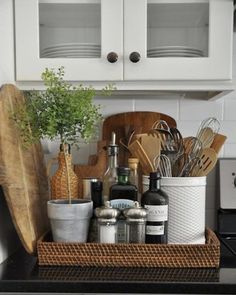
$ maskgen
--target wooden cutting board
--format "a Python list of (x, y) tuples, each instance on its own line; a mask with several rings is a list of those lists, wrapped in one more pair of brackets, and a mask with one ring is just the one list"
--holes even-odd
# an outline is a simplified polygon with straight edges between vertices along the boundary
[(145, 133), (149, 132), (153, 125), (157, 121), (162, 120), (166, 121), (169, 127), (176, 127), (176, 121), (171, 117), (165, 114), (157, 112), (141, 111), (137, 111), (133, 112), (127, 112), (115, 114), (108, 117), (104, 119), (102, 130), (102, 139), (110, 142), (112, 130), (116, 133), (116, 139), (117, 137), (116, 143), (120, 145), (119, 151), (119, 165), (127, 165), (127, 160), (130, 155), (128, 149), (121, 146), (119, 142), (122, 137), (126, 142), (130, 134), (134, 129), (136, 134), (139, 133)]
[(27, 252), (33, 254), (36, 250), (36, 243), (41, 236), (49, 229), (49, 225), (47, 215), (46, 204), (49, 197), (48, 183), (41, 144), (34, 145), (26, 150), (21, 145), (17, 130), (13, 122), (8, 114), (24, 102), (24, 98), (23, 93), (18, 90), (14, 85), (3, 85), (0, 91), (0, 181), (12, 218), (14, 224), (18, 234)]

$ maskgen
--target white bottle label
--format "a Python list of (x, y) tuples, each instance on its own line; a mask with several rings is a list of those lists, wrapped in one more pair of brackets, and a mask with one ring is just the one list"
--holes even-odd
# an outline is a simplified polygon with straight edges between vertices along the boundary
[(147, 225), (146, 228), (146, 235), (163, 235), (164, 233), (164, 225), (154, 226)]
[(134, 201), (127, 199), (113, 199), (115, 200), (111, 200), (110, 203), (112, 207), (113, 208), (121, 210), (123, 210), (127, 208), (130, 208), (134, 206)]
[(168, 219), (168, 205), (146, 205), (144, 206), (148, 211), (147, 221), (167, 221)]

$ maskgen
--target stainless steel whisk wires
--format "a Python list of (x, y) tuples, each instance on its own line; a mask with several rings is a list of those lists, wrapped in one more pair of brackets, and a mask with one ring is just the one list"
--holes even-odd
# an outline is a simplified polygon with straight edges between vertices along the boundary
[(162, 178), (163, 177), (172, 177), (172, 169), (170, 159), (164, 154), (160, 154), (154, 158), (154, 165), (155, 169), (159, 171)]

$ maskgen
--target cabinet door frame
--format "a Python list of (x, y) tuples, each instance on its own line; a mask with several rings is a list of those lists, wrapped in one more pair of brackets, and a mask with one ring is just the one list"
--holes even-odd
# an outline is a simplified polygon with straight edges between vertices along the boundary
[[(115, 81), (113, 80), (121, 81), (123, 78), (123, 62), (122, 58), (123, 54), (123, 0), (101, 0), (101, 58), (52, 58), (39, 58), (39, 27), (38, 0), (15, 0), (15, 38), (16, 72), (16, 81), (40, 81), (42, 73), (46, 67), (51, 68), (57, 68), (60, 66), (65, 66), (65, 79), (72, 81), (102, 81), (106, 80)], [(111, 63), (107, 61), (107, 54), (114, 51), (117, 53), (119, 58), (117, 62)], [(47, 3), (67, 3), (71, 1), (53, 0)], [(80, 0), (73, 0), (73, 3), (79, 3)], [(86, 0), (81, 0), (82, 1), (86, 3)]]
[[(190, 58), (178, 58), (174, 57), (168, 58), (147, 58), (147, 0), (124, 0), (124, 64), (124, 79), (127, 80), (228, 80), (232, 78), (232, 57), (233, 35), (233, 0), (209, 0), (209, 52), (208, 57)], [(139, 62), (133, 64), (129, 59), (130, 52), (140, 52), (141, 58)], [(177, 3), (206, 2), (205, 0), (166, 0), (165, 3)], [(152, 3), (158, 3), (163, 2), (163, 0), (152, 0)]]

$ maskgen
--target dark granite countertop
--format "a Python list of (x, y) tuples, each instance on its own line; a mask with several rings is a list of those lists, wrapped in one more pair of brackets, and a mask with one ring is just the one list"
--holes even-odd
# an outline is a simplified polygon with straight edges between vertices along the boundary
[(219, 269), (190, 269), (158, 268), (107, 268), (75, 267), (39, 267), (37, 263), (37, 258), (29, 255), (22, 249), (21, 249), (5, 261), (0, 266), (0, 293), (12, 292), (33, 293), (118, 293), (142, 293), (159, 294), (163, 293), (184, 294), (236, 294), (236, 257), (224, 254), (221, 258), (221, 264)]

